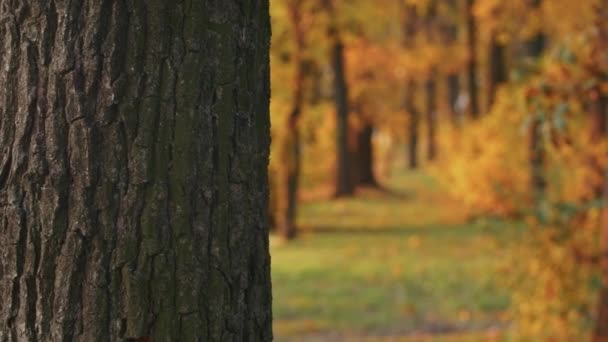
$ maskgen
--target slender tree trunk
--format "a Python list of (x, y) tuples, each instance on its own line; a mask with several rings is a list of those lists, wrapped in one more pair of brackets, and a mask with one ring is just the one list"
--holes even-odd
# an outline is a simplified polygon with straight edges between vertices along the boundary
[[(409, 167), (411, 170), (418, 168), (418, 146), (419, 136), (420, 116), (415, 103), (417, 88), (416, 80), (410, 76), (405, 86), (405, 95), (404, 102), (405, 110), (409, 116), (407, 131), (408, 143), (408, 154), (407, 158)], [(405, 49), (412, 49), (415, 44), (416, 33), (418, 29), (418, 18), (416, 5), (411, 4), (404, 5), (403, 12), (404, 17), (403, 22), (403, 44)]]
[[(536, 113), (532, 113), (532, 122), (530, 126), (529, 137), (529, 153), (531, 182), (531, 186), (537, 208), (540, 210), (544, 203), (547, 183), (545, 177), (544, 167), (546, 150), (542, 140), (543, 136), (542, 131), (543, 120)], [(526, 43), (528, 57), (539, 59), (543, 52), (544, 44), (544, 33), (541, 31)], [(533, 0), (532, 5), (532, 9), (538, 9), (541, 4), (541, 0)]]
[[(460, 91), (460, 77), (457, 71), (449, 72), (446, 78), (447, 94), (448, 107), (450, 119), (453, 127), (458, 127), (461, 121), (460, 114), (456, 107), (456, 105)], [(459, 22), (451, 20), (444, 25), (443, 39), (446, 46), (454, 46), (458, 44), (459, 28)], [(447, 3), (451, 12), (458, 12), (458, 5), (456, 0), (448, 0)]]
[(354, 186), (352, 183), (352, 176), (350, 166), (350, 155), (348, 141), (348, 134), (349, 130), (348, 123), (348, 90), (345, 78), (343, 48), (342, 42), (338, 39), (334, 44), (332, 51), (332, 64), (334, 72), (335, 82), (334, 88), (336, 105), (337, 119), (337, 132), (336, 136), (337, 154), (336, 179), (335, 197), (352, 195), (354, 191)]
[(331, 43), (331, 54), (330, 59), (334, 77), (334, 94), (336, 110), (336, 150), (337, 154), (336, 159), (335, 192), (335, 197), (349, 196), (354, 193), (354, 187), (352, 173), (350, 167), (350, 154), (348, 142), (349, 131), (348, 120), (349, 109), (348, 96), (348, 87), (346, 81), (344, 57), (344, 48), (336, 20), (336, 15), (333, 0), (325, 0), (325, 4), (330, 16), (331, 23), (328, 32), (328, 36)]
[(268, 1), (262, 0), (238, 4), (232, 1), (184, 2), (159, 0), (132, 0), (16, 1), (0, 0), (0, 180), (0, 342), (89, 341), (272, 341), (270, 274), (267, 215), (269, 132), (269, 48), (270, 26)]
[(477, 119), (480, 115), (478, 94), (477, 81), (477, 26), (473, 11), (475, 3), (475, 0), (467, 0), (467, 30), (468, 42), (469, 58), (467, 71), (470, 106), (470, 114), (473, 119)]
[(305, 72), (305, 61), (303, 55), (305, 48), (305, 41), (304, 30), (302, 26), (301, 10), (302, 0), (297, 0), (289, 4), (289, 12), (295, 40), (295, 48), (293, 62), (295, 66), (295, 71), (293, 89), (292, 108), (287, 123), (282, 167), (284, 168), (285, 174), (283, 188), (279, 190), (283, 193), (281, 213), (281, 226), (280, 231), (283, 239), (290, 240), (296, 237), (297, 230), (296, 223), (296, 216), (299, 178), (301, 167), (301, 149), (300, 134), (298, 125), (302, 109)]
[(409, 114), (408, 136), (409, 140), (408, 147), (408, 164), (410, 169), (418, 169), (418, 146), (419, 136), (420, 114), (416, 108), (414, 101), (416, 94), (416, 90), (417, 86), (415, 81), (411, 80), (408, 83), (406, 91), (406, 109)]
[(437, 151), (437, 143), (436, 139), (437, 123), (436, 98), (436, 82), (432, 76), (426, 83), (425, 87), (426, 89), (426, 114), (427, 122), (427, 159), (431, 161), (436, 159)]
[(372, 141), (374, 129), (373, 124), (366, 122), (357, 134), (356, 166), (357, 170), (356, 181), (357, 185), (370, 186), (377, 186), (377, 181), (374, 172), (374, 160), (373, 143)]
[(489, 57), (488, 84), (487, 89), (488, 93), (487, 98), (488, 101), (487, 106), (487, 110), (490, 111), (494, 103), (497, 90), (503, 84), (507, 82), (508, 78), (505, 57), (505, 46), (499, 42), (495, 34), (493, 34), (491, 39), (489, 51)]
[[(437, 123), (436, 82), (435, 78), (436, 70), (436, 65), (431, 65), (429, 74), (425, 84), (426, 98), (427, 140), (427, 159), (430, 161), (435, 160), (437, 152), (437, 143), (436, 139)], [(425, 21), (427, 39), (429, 43), (433, 44), (437, 43), (437, 2), (433, 0), (429, 2), (427, 15)]]
[(542, 139), (542, 131), (541, 131), (543, 123), (534, 112), (534, 116), (531, 123), (529, 132), (529, 145), (530, 169), (531, 175), (530, 184), (533, 194), (535, 203), (540, 209), (540, 206), (544, 200), (547, 183), (545, 177), (544, 167), (545, 163), (545, 148)]

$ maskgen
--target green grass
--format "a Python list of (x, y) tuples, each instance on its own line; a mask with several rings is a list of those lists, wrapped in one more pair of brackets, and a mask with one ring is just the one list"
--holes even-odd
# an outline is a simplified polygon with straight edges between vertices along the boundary
[(312, 341), (357, 340), (362, 337), (408, 341), (433, 336), (433, 340), (486, 341), (489, 335), (506, 327), (503, 317), (509, 303), (509, 294), (500, 275), (500, 268), (518, 227), (497, 221), (469, 222), (461, 205), (448, 197), (428, 176), (420, 173), (406, 173), (396, 177), (389, 185), (390, 191), (366, 191), (351, 199), (314, 201), (302, 204), (298, 220), (302, 233), (296, 242), (285, 244), (272, 236), (271, 243), (274, 302), (275, 332), (277, 341), (289, 341), (308, 336)]

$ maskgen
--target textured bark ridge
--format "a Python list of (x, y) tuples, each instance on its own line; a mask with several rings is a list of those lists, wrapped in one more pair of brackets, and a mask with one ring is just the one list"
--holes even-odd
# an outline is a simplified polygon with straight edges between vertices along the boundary
[(0, 0), (0, 341), (122, 341), (132, 339), (159, 341), (271, 341), (271, 301), (266, 209), (269, 136), (269, 78), (268, 53), (270, 32), (267, 0)]

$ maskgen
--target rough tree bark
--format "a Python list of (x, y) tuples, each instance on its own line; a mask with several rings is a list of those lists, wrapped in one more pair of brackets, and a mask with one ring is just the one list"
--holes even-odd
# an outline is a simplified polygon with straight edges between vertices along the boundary
[(279, 202), (281, 206), (280, 211), (280, 232), (282, 237), (287, 240), (295, 239), (297, 231), (296, 218), (298, 189), (301, 167), (301, 147), (299, 127), (299, 121), (301, 114), (304, 94), (305, 62), (303, 54), (305, 49), (305, 33), (302, 24), (302, 0), (296, 0), (289, 3), (288, 7), (295, 45), (293, 56), (293, 62), (295, 69), (293, 84), (292, 107), (287, 122), (285, 140), (282, 153), (282, 165), (285, 174), (283, 179), (284, 183), (281, 188), (282, 198)]
[(337, 21), (333, 0), (325, 0), (324, 3), (330, 17), (330, 24), (327, 32), (329, 40), (331, 43), (330, 60), (334, 78), (334, 98), (336, 110), (336, 152), (335, 197), (349, 196), (354, 193), (354, 188), (352, 172), (350, 168), (350, 153), (348, 141), (349, 133), (348, 117), (349, 109), (348, 87), (346, 81), (344, 55), (344, 48)]
[(467, 40), (469, 55), (467, 71), (468, 81), (468, 87), (470, 106), (470, 114), (473, 119), (477, 119), (480, 114), (478, 94), (477, 83), (477, 23), (473, 12), (474, 10), (475, 0), (466, 0), (467, 31), (468, 41)]
[(0, 342), (30, 341), (122, 341), (132, 339), (159, 341), (268, 341), (272, 340), (270, 280), (266, 206), (268, 193), (267, 168), (269, 148), (269, 4), (267, 0), (236, 1), (94, 0), (0, 0)]

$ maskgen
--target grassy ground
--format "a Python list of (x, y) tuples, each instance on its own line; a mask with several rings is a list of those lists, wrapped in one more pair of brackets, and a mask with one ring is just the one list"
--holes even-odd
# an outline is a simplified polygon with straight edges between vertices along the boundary
[(302, 232), (298, 241), (286, 244), (275, 238), (271, 238), (275, 325), (274, 329), (277, 341), (428, 341), (481, 341), (498, 340), (506, 328), (504, 313), (509, 304), (509, 295), (499, 272), (517, 229), (500, 222), (468, 221), (460, 204), (450, 198), (426, 175), (419, 173), (407, 173), (398, 176), (388, 185), (389, 191), (364, 190), (357, 198), (331, 201), (323, 200), (306, 202), (301, 206), (298, 222)]

